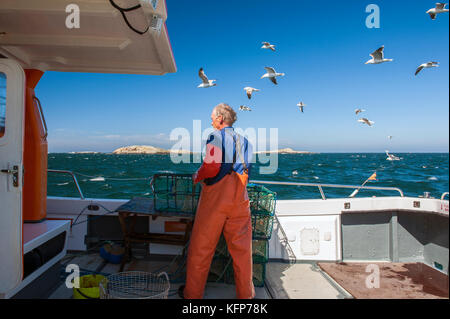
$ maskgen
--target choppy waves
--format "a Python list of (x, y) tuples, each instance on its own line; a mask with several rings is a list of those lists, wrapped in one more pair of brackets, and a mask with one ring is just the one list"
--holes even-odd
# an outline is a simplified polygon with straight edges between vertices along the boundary
[[(375, 170), (377, 174), (377, 181), (371, 181), (365, 185), (374, 186), (398, 187), (408, 196), (419, 196), (428, 191), (434, 198), (449, 190), (449, 154), (399, 154), (395, 155), (404, 158), (400, 161), (386, 161), (385, 153), (369, 154), (291, 154), (279, 155), (276, 174), (266, 175), (259, 173), (260, 164), (254, 164), (251, 170), (250, 179), (307, 183), (361, 185)], [(153, 174), (159, 172), (193, 173), (201, 164), (173, 164), (168, 155), (132, 155), (90, 154), (87, 160), (86, 154), (72, 154), (52, 153), (48, 157), (49, 168), (67, 170), (93, 177), (88, 178), (78, 175), (78, 181), (85, 196), (93, 198), (117, 198), (126, 199), (136, 196), (151, 196), (150, 181)], [(69, 175), (49, 173), (48, 180), (48, 195), (53, 196), (61, 196), (78, 197), (77, 190)], [(312, 198), (321, 198), (317, 187), (268, 186), (268, 187), (278, 193), (278, 198), (285, 199)], [(347, 197), (353, 190), (325, 188), (326, 197)], [(394, 192), (373, 192), (361, 190), (359, 196), (399, 195)]]

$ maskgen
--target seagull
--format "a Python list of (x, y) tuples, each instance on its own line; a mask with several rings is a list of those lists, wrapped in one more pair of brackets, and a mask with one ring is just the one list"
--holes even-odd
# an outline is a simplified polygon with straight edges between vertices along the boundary
[(358, 109), (360, 108), (356, 109), (355, 108), (355, 113), (356, 115), (360, 113), (366, 111), (363, 109)]
[(393, 59), (386, 59), (385, 60), (383, 51), (384, 49), (384, 45), (369, 55), (373, 58), (364, 63), (367, 64), (380, 64), (380, 63), (393, 61)]
[(202, 82), (199, 86), (198, 84), (198, 88), (206, 88), (214, 86), (216, 86), (216, 83), (212, 83), (216, 81), (217, 80), (208, 80), (208, 79), (204, 72), (203, 68), (200, 68), (199, 71), (199, 76), (202, 80)]
[(438, 67), (438, 62), (426, 62), (428, 63), (424, 63), (419, 66), (416, 70), (415, 75), (417, 75), (421, 70), (425, 68)]
[(272, 49), (270, 50), (275, 51), (275, 45), (273, 45), (268, 42), (262, 42), (263, 46), (260, 48), (265, 49)]
[(239, 110), (246, 111), (251, 111), (251, 108), (247, 106), (243, 105), (242, 104), (239, 108)]
[(435, 20), (438, 13), (449, 12), (449, 9), (445, 9), (445, 8), (447, 4), (445, 3), (436, 3), (436, 7), (434, 8), (432, 8), (425, 12), (429, 14), (432, 20)]
[(358, 122), (364, 123), (368, 125), (368, 126), (372, 126), (375, 122), (371, 121), (366, 118), (360, 118), (362, 119), (358, 119)]
[(299, 102), (297, 105), (303, 114), (303, 107), (307, 105), (302, 102)]
[(255, 91), (260, 91), (260, 90), (255, 88), (249, 87), (245, 87), (244, 90), (245, 90), (249, 100), (250, 98), (251, 100), (252, 93)]
[(387, 137), (391, 140), (393, 136), (388, 135), (390, 136)]
[(261, 79), (264, 78), (268, 77), (274, 84), (277, 84), (276, 77), (279, 76), (283, 76), (286, 74), (284, 73), (278, 73), (273, 69), (275, 68), (269, 67), (265, 67), (267, 73), (262, 76)]

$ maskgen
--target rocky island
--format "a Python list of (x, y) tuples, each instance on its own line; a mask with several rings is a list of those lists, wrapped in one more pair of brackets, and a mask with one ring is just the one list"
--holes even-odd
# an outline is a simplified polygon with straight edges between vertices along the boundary
[(114, 154), (158, 154), (183, 153), (187, 153), (191, 154), (192, 152), (188, 151), (178, 150), (167, 150), (165, 149), (152, 146), (142, 145), (134, 145), (132, 146), (128, 146), (122, 147), (117, 149), (112, 152)]
[[(194, 153), (190, 151), (180, 150), (169, 150), (152, 146), (144, 145), (134, 145), (132, 146), (127, 146), (119, 148), (113, 151), (112, 154), (168, 154), (173, 153), (184, 154), (188, 153), (189, 155)], [(256, 154), (265, 154), (269, 153), (288, 154), (313, 154), (312, 152), (304, 151), (297, 151), (290, 148), (284, 148), (276, 150), (260, 151), (254, 153)]]
[(313, 152), (305, 151), (296, 151), (291, 148), (284, 148), (282, 149), (275, 150), (261, 151), (255, 152), (255, 154), (263, 154), (270, 153), (287, 154), (314, 154)]

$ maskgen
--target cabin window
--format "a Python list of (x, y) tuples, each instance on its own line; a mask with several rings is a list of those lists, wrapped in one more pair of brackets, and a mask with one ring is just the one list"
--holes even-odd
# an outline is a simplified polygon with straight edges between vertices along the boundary
[(6, 109), (6, 76), (5, 74), (0, 72), (0, 138), (4, 136), (5, 132)]

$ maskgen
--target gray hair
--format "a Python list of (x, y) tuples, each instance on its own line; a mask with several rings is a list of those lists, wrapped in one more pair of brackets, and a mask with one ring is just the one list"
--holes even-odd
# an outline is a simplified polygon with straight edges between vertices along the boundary
[(237, 119), (237, 115), (235, 111), (227, 104), (223, 103), (219, 103), (213, 110), (216, 116), (222, 116), (224, 121), (225, 122), (230, 124), (231, 126)]

